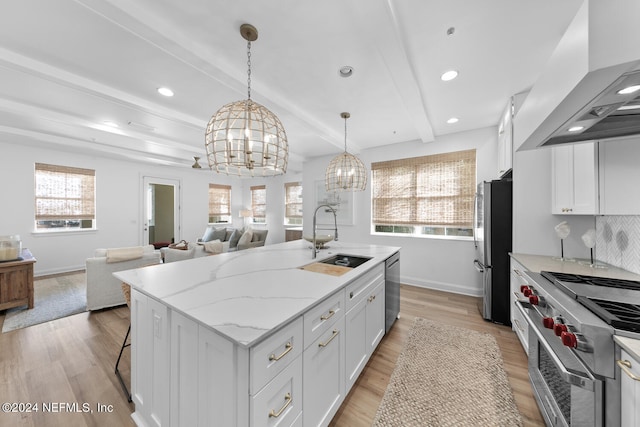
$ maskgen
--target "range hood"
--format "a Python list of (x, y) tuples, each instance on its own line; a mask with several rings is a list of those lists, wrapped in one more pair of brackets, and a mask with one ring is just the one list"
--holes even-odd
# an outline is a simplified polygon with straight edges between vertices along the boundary
[(604, 2), (597, 0), (585, 0), (561, 40), (540, 77), (534, 85), (514, 120), (515, 126), (514, 145), (518, 151), (553, 145), (640, 135), (640, 37), (640, 0), (618, 0), (614, 2)]

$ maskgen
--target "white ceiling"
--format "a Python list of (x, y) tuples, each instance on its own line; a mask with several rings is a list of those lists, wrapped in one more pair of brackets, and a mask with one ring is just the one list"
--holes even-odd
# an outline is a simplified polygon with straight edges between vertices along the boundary
[[(0, 19), (0, 140), (33, 145), (44, 144), (62, 149), (190, 167), (193, 155), (205, 158), (204, 132), (207, 121), (222, 105), (247, 97), (247, 68), (246, 41), (238, 34), (241, 23), (250, 23), (259, 30), (259, 39), (252, 44), (252, 98), (278, 115), (287, 133), (290, 148), (289, 171), (300, 171), (304, 159), (340, 153), (344, 145), (344, 122), (338, 114), (348, 110), (348, 147), (353, 152), (382, 145), (417, 140), (432, 142), (435, 136), (496, 125), (510, 95), (529, 90), (583, 0), (483, 0), (324, 0), (320, 1), (274, 0), (22, 0), (3, 4)], [(440, 81), (440, 74), (449, 69), (459, 70), (459, 78), (449, 82)], [(337, 70), (346, 64), (355, 68), (352, 78), (341, 78)], [(163, 85), (172, 88), (176, 96), (166, 99), (155, 91)], [(449, 126), (445, 121), (454, 115), (460, 122)], [(118, 123), (118, 129), (106, 125), (105, 121)], [(454, 35), (446, 35), (449, 27), (455, 27)]]

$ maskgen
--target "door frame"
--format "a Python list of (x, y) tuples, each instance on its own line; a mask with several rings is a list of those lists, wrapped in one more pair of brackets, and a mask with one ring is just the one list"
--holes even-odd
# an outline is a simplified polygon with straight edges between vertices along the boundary
[(181, 179), (175, 178), (167, 178), (150, 175), (141, 175), (140, 196), (140, 222), (141, 226), (140, 231), (140, 240), (143, 245), (147, 245), (149, 240), (149, 230), (146, 217), (147, 207), (147, 189), (150, 184), (166, 185), (174, 187), (174, 234), (176, 242), (182, 240), (181, 233), (182, 228), (181, 205), (182, 194), (181, 191)]

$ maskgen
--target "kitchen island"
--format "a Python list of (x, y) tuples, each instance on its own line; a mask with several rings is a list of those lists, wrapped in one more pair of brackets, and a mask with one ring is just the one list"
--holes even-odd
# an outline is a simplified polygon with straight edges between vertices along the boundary
[[(115, 273), (116, 277), (132, 287), (131, 311), (132, 331), (132, 396), (137, 409), (132, 416), (137, 425), (207, 425), (242, 426), (327, 425), (337, 410), (384, 334), (384, 262), (401, 248), (396, 247), (332, 242), (313, 259), (309, 243), (299, 240), (280, 244)], [(366, 262), (337, 276), (300, 269), (336, 254), (343, 254), (371, 258)]]

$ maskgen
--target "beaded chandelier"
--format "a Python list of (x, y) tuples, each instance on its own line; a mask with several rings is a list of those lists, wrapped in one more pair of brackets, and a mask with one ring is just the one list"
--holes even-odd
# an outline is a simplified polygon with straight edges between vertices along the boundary
[(249, 24), (243, 24), (240, 28), (241, 35), (247, 41), (248, 89), (248, 99), (227, 104), (220, 108), (208, 123), (205, 135), (205, 143), (209, 167), (219, 173), (241, 176), (274, 176), (286, 173), (288, 158), (288, 145), (287, 138), (283, 125), (277, 116), (265, 107), (251, 100), (251, 42), (257, 40), (258, 34), (256, 28)]
[(344, 112), (340, 115), (345, 121), (345, 148), (343, 153), (333, 158), (326, 169), (325, 186), (327, 191), (364, 191), (366, 187), (367, 175), (366, 168), (359, 158), (347, 152), (347, 120), (350, 116), (349, 112)]

